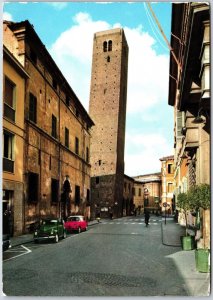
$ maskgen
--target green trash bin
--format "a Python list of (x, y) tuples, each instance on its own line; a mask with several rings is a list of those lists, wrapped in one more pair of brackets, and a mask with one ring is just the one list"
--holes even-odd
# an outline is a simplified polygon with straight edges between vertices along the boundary
[(209, 261), (210, 257), (210, 251), (207, 249), (196, 249), (195, 252), (196, 270), (203, 273), (209, 273), (210, 271), (210, 265)]
[(181, 243), (182, 249), (187, 251), (189, 250), (193, 250), (195, 247), (195, 237), (193, 236), (181, 236)]

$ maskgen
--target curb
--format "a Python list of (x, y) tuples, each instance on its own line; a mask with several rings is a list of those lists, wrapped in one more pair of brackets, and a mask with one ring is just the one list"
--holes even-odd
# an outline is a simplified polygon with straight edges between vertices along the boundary
[[(11, 244), (11, 248), (25, 244), (26, 244), (33, 241), (33, 237), (31, 238), (30, 238), (27, 240), (18, 242), (13, 244), (12, 240), (13, 238), (10, 240)], [(99, 222), (95, 222), (91, 224), (88, 224), (88, 226), (93, 226), (98, 224), (102, 222), (101, 221)], [(17, 238), (19, 238), (18, 236)]]
[(179, 245), (175, 244), (177, 245), (166, 243), (164, 241), (164, 236), (163, 225), (161, 222), (161, 230), (162, 244), (166, 246), (175, 247), (181, 247), (181, 244), (177, 244)]

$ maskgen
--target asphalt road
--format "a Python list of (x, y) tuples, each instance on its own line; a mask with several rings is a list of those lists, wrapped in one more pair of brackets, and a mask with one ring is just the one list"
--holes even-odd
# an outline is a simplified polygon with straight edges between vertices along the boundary
[(58, 243), (45, 243), (37, 244), (29, 243), (9, 250), (4, 253), (3, 272), (3, 292), (9, 296), (166, 296), (183, 296), (188, 294), (184, 288), (184, 282), (170, 255), (181, 250), (177, 248), (163, 246), (161, 238), (161, 217), (151, 216), (150, 224), (146, 229), (143, 216), (127, 217), (121, 219), (109, 220), (104, 220), (100, 223), (90, 227), (88, 231), (78, 234), (73, 234)]

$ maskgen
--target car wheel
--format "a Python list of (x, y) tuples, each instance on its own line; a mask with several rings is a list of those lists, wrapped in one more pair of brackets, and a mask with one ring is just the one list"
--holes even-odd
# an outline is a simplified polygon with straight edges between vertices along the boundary
[(38, 240), (36, 239), (34, 239), (34, 243), (38, 244)]
[(63, 235), (63, 239), (65, 239), (67, 235), (66, 234), (66, 230), (64, 230)]
[(81, 228), (79, 226), (78, 231), (78, 233), (81, 233)]
[(56, 233), (55, 239), (55, 243), (58, 243), (59, 239), (58, 233), (57, 235)]

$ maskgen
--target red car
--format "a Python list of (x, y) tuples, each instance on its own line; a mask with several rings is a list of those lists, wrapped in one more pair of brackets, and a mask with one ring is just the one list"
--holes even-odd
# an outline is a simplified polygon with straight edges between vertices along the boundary
[(82, 231), (86, 231), (88, 226), (88, 224), (84, 217), (85, 216), (78, 215), (76, 216), (72, 216), (68, 217), (68, 218), (64, 225), (66, 230), (69, 232), (76, 231), (79, 233)]

